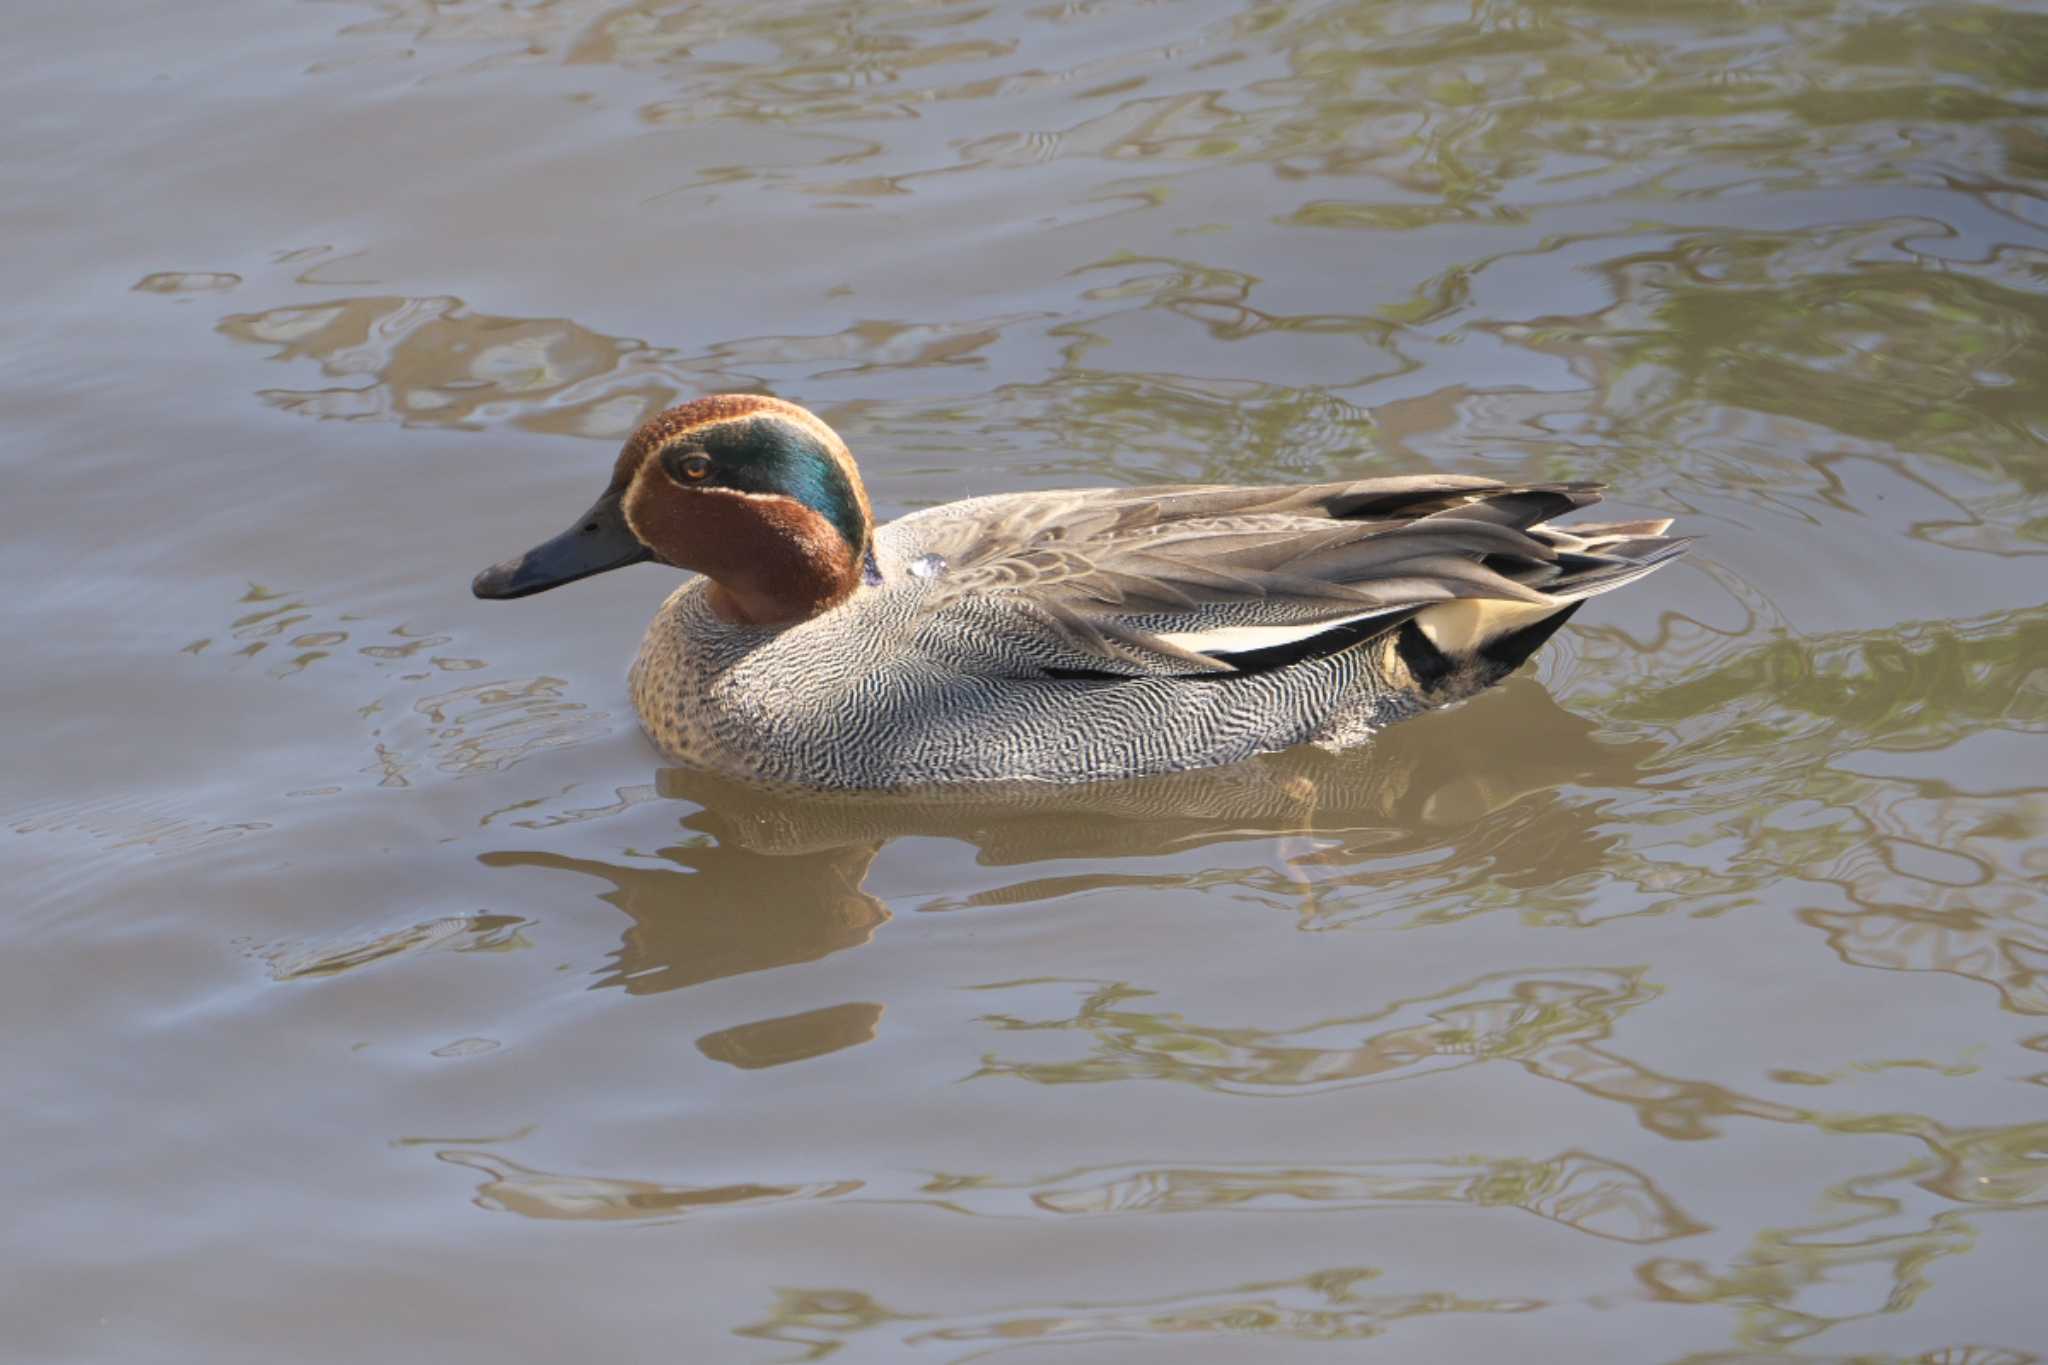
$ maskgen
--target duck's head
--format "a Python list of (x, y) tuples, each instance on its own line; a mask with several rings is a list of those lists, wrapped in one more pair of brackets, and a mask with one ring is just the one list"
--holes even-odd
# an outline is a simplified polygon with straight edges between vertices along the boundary
[(624, 445), (605, 493), (570, 529), (520, 556), (494, 565), (475, 577), (472, 589), (479, 598), (514, 599), (647, 559), (698, 572), (713, 580), (711, 606), (723, 619), (747, 625), (783, 625), (810, 618), (841, 603), (860, 586), (873, 526), (868, 500), (850, 452), (829, 426), (800, 406), (767, 396), (730, 394), (708, 397), (661, 412), (641, 425)]

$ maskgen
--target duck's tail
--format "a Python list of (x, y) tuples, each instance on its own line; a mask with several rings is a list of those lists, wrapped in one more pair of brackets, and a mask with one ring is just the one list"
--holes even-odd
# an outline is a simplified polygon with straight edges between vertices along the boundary
[(1691, 539), (1665, 537), (1671, 518), (1558, 526), (1540, 523), (1522, 529), (1557, 553), (1554, 563), (1496, 568), (1541, 596), (1543, 602), (1474, 598), (1459, 599), (1426, 607), (1413, 617), (1413, 631), (1441, 661), (1439, 667), (1468, 660), (1498, 677), (1518, 667), (1577, 611), (1586, 599), (1640, 579), (1684, 553)]

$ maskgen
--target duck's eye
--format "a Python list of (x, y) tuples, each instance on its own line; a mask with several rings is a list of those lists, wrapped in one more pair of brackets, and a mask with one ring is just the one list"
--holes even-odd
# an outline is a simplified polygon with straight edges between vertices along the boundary
[(709, 456), (701, 452), (688, 452), (671, 455), (666, 462), (672, 475), (684, 481), (699, 481), (707, 477), (712, 470), (713, 462)]

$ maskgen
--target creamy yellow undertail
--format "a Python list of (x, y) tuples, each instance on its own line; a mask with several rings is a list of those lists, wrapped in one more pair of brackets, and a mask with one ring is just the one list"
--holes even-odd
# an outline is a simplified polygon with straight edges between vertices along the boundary
[(1461, 599), (1428, 606), (1414, 618), (1419, 629), (1436, 649), (1453, 658), (1468, 656), (1495, 638), (1530, 625), (1564, 609), (1567, 604), (1537, 605), (1490, 599)]

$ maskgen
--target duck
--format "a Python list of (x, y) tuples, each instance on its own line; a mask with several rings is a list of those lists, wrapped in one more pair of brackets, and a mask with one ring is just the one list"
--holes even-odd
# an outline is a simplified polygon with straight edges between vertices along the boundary
[(1599, 501), (1597, 482), (1504, 482), (1472, 475), (1424, 474), (1305, 484), (1136, 486), (999, 493), (932, 505), (879, 525), (852, 454), (833, 428), (799, 404), (760, 394), (716, 394), (666, 409), (643, 422), (624, 443), (602, 496), (566, 531), (475, 576), (477, 598), (512, 600), (646, 561), (695, 573), (658, 608), (627, 677), (635, 710), (652, 743), (675, 764), (775, 787), (852, 792), (1130, 779), (1225, 765), (1306, 744), (1348, 750), (1400, 719), (1466, 699), (1513, 673), (1590, 598), (1639, 580), (1686, 550), (1667, 518), (1558, 526), (1554, 519)]

